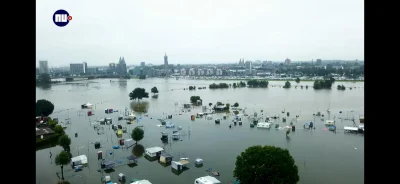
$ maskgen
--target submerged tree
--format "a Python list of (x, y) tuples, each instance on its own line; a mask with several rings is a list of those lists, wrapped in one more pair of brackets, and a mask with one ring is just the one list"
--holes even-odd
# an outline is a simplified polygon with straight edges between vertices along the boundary
[(148, 92), (146, 92), (144, 88), (136, 88), (131, 92), (129, 94), (130, 100), (136, 100), (136, 98), (139, 102), (142, 98), (149, 98), (149, 96)]
[(233, 106), (235, 107), (239, 107), (239, 103), (236, 102), (236, 104), (235, 102)]
[(157, 88), (158, 87), (154, 87), (152, 88), (151, 89), (151, 93), (155, 94), (159, 92)]
[(291, 83), (288, 81), (286, 81), (284, 86), (282, 87), (285, 88), (290, 88), (291, 87)]
[(295, 81), (297, 83), (301, 82), (300, 81), (300, 78), (296, 78)]
[(55, 157), (55, 161), (56, 165), (61, 165), (61, 175), (62, 175), (61, 179), (64, 181), (63, 169), (63, 165), (66, 165), (70, 163), (70, 159), (71, 159), (69, 155), (66, 151), (63, 151), (61, 152)]
[(137, 143), (137, 142), (143, 139), (144, 135), (144, 130), (138, 127), (135, 127), (132, 131), (131, 138), (132, 136), (132, 139), (136, 141), (136, 145)]
[(42, 73), (41, 75), (40, 73), (38, 80), (36, 81), (40, 84), (49, 84), (51, 83), (51, 79), (50, 75), (46, 73)]
[(199, 99), (201, 102), (201, 100), (200, 96), (191, 96), (190, 99), (191, 103), (192, 103), (196, 104)]
[(258, 145), (256, 146), (252, 146), (248, 148), (237, 157), (236, 161), (236, 165), (233, 175), (243, 184), (252, 184), (256, 183), (271, 184), (296, 184), (299, 180), (298, 169), (293, 158), (290, 154), (288, 150), (273, 146), (262, 146)]
[(53, 113), (54, 108), (54, 104), (47, 100), (43, 99), (36, 101), (36, 116), (40, 116), (39, 115), (44, 116), (48, 116)]

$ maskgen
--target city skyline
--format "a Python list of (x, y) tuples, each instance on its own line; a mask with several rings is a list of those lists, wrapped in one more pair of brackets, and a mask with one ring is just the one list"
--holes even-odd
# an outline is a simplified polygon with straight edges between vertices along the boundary
[[(217, 2), (207, 1), (192, 1), (172, 0), (167, 2), (153, 0), (136, 2), (126, 1), (115, 2), (86, 0), (82, 1), (73, 0), (64, 2), (44, 0), (37, 2), (36, 51), (36, 62), (43, 60), (49, 61), (49, 67), (67, 66), (71, 63), (86, 61), (92, 66), (104, 66), (110, 63), (117, 63), (120, 56), (124, 56), (128, 65), (138, 65), (143, 62), (159, 65), (164, 63), (163, 55), (167, 52), (169, 64), (186, 64), (229, 63), (238, 62), (241, 57), (247, 60), (265, 60), (277, 62), (283, 62), (287, 57), (293, 61), (309, 61), (318, 59), (327, 60), (364, 60), (364, 2), (360, 0), (351, 1), (335, 0), (318, 1), (314, 0), (297, 1), (289, 0), (267, 0), (228, 1), (222, 0)], [(66, 9), (74, 19), (66, 27), (58, 27), (51, 21), (51, 17), (57, 9)]]

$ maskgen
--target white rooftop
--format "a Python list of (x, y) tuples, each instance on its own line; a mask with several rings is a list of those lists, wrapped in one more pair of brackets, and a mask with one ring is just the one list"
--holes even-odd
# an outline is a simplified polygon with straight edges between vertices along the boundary
[(356, 127), (349, 127), (345, 126), (344, 129), (345, 130), (356, 131), (359, 129)]
[(150, 153), (155, 153), (165, 150), (163, 148), (159, 147), (149, 147), (151, 148), (146, 148), (146, 151)]
[(140, 180), (138, 181), (130, 183), (132, 184), (152, 184), (150, 181), (146, 180)]
[(71, 158), (71, 162), (74, 162), (81, 161), (82, 164), (87, 164), (88, 162), (87, 156), (85, 155), (81, 155), (76, 157)]
[(206, 176), (198, 178), (195, 180), (202, 182), (200, 183), (209, 184), (221, 184), (221, 182), (214, 177), (210, 176)]

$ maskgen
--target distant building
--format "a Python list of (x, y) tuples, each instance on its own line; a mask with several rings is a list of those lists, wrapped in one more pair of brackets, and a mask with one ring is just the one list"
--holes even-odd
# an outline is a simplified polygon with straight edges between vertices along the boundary
[(181, 69), (180, 72), (181, 75), (186, 75), (186, 70), (185, 69)]
[(70, 74), (74, 75), (78, 75), (85, 74), (87, 69), (87, 63), (85, 62), (81, 63), (71, 63), (70, 66)]
[(39, 61), (39, 73), (41, 74), (45, 73), (49, 73), (48, 66), (48, 61)]
[(99, 69), (97, 68), (87, 68), (85, 73), (88, 74), (97, 74), (99, 71)]
[(221, 69), (217, 69), (216, 71), (216, 75), (218, 75), (218, 76), (222, 75), (222, 70)]
[(122, 59), (120, 56), (119, 63), (117, 65), (117, 73), (121, 76), (125, 76), (127, 74), (127, 70), (126, 63), (123, 56)]
[(317, 59), (316, 61), (316, 65), (322, 65), (322, 60), (321, 59)]
[(141, 64), (141, 67), (145, 67), (145, 62), (141, 62), (140, 66)]
[(213, 70), (211, 69), (207, 69), (207, 75), (213, 75)]
[(164, 69), (167, 70), (168, 68), (168, 57), (165, 52), (164, 61)]
[(40, 74), (40, 72), (39, 68), (36, 68), (36, 75)]
[(266, 60), (262, 62), (263, 65), (267, 65), (268, 63), (268, 61)]
[(285, 64), (290, 65), (291, 64), (291, 60), (288, 58), (285, 60)]
[(189, 70), (189, 75), (191, 76), (195, 75), (195, 70), (193, 68)]
[(202, 69), (198, 69), (197, 74), (199, 76), (200, 76), (204, 75), (204, 71)]

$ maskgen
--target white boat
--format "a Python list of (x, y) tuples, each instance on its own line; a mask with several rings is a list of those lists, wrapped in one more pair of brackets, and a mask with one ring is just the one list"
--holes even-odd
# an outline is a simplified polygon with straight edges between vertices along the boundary
[(194, 184), (221, 184), (221, 182), (217, 179), (215, 177), (209, 176), (205, 176), (203, 177), (197, 178), (194, 182)]
[(326, 120), (325, 125), (331, 126), (329, 125), (334, 125), (335, 121), (333, 120)]
[(257, 128), (265, 128), (269, 129), (273, 123), (271, 122), (260, 122), (257, 124)]

